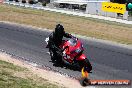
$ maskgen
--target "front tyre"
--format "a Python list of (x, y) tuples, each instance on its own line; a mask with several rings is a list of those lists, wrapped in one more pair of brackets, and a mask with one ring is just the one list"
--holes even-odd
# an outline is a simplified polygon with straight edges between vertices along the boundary
[(84, 87), (85, 87), (91, 84), (91, 83), (90, 79), (86, 78), (82, 78), (80, 81), (80, 84)]
[(87, 58), (86, 57), (84, 64), (85, 64), (84, 69), (85, 70), (89, 72), (91, 72), (92, 68), (91, 64)]
[(90, 73), (92, 69), (92, 68), (91, 64), (87, 58), (84, 60), (79, 62), (81, 63), (79, 63), (82, 70), (83, 66), (84, 67), (84, 71), (86, 71)]

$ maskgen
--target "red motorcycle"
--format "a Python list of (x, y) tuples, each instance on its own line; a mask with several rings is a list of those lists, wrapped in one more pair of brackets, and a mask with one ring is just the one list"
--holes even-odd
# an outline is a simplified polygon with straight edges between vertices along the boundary
[[(81, 70), (83, 66), (84, 67), (88, 69), (87, 70), (89, 73), (92, 69), (92, 67), (89, 61), (84, 53), (83, 54), (84, 49), (83, 45), (79, 39), (74, 37), (72, 38), (71, 38), (68, 40), (63, 40), (62, 45), (61, 43), (60, 48), (62, 49), (61, 53), (60, 51), (56, 51), (56, 54), (57, 54), (61, 57), (61, 61), (65, 63), (66, 64), (77, 66), (79, 66), (79, 67)], [(53, 51), (54, 50), (49, 50), (51, 58), (54, 58), (54, 54), (55, 54)], [(48, 39), (49, 38), (45, 39), (48, 40)]]

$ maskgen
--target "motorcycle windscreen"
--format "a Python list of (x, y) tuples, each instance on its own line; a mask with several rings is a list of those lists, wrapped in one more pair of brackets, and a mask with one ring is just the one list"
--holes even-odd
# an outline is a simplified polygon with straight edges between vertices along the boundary
[(68, 40), (70, 46), (75, 46), (77, 44), (77, 40), (73, 39), (69, 39), (71, 40)]

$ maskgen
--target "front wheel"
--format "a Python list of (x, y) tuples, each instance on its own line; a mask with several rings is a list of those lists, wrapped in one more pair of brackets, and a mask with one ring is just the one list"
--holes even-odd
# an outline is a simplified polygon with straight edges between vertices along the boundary
[(88, 59), (87, 58), (84, 60), (79, 62), (81, 63), (79, 63), (82, 70), (83, 66), (84, 68), (84, 70), (90, 72), (91, 72), (92, 68), (92, 66)]

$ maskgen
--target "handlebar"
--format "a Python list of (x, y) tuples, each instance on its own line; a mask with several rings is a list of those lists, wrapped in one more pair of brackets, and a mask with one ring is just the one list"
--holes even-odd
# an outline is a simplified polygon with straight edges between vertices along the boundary
[(72, 36), (72, 38), (78, 40), (78, 38), (74, 36)]

